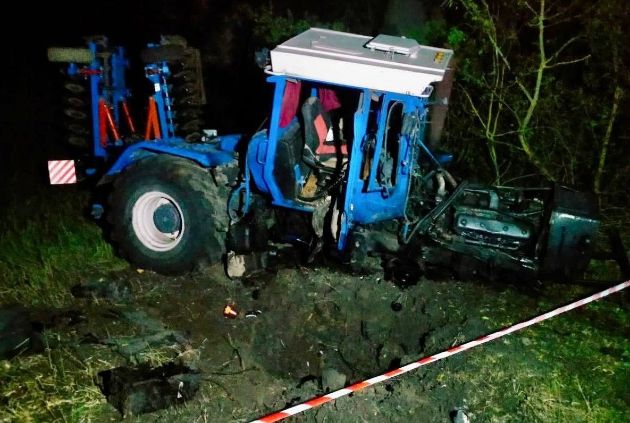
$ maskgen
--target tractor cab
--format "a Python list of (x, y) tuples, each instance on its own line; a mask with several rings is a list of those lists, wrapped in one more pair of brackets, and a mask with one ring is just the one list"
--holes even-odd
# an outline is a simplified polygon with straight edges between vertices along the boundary
[(248, 150), (248, 168), (258, 190), (271, 195), (273, 205), (309, 212), (315, 211), (326, 198), (334, 197), (340, 218), (336, 239), (340, 250), (344, 249), (348, 233), (356, 224), (368, 224), (404, 217), (412, 174), (422, 150), (439, 163), (422, 141), (433, 82), (441, 81), (452, 54), (451, 50), (422, 46), (415, 41), (401, 37), (383, 36), (369, 37), (317, 28), (311, 28), (271, 50), (271, 65), (266, 68), (269, 82), (274, 85), (273, 107), (268, 130), (261, 131), (252, 138)]

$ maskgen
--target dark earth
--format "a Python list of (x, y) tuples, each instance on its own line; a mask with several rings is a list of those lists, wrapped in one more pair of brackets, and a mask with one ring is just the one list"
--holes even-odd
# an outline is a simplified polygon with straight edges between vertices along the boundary
[[(122, 415), (133, 421), (180, 421), (245, 422), (376, 375), (533, 316), (596, 291), (598, 286), (547, 284), (514, 285), (507, 281), (457, 281), (444, 274), (428, 279), (422, 276), (415, 285), (401, 286), (386, 278), (378, 259), (370, 259), (371, 268), (362, 274), (351, 274), (333, 263), (318, 263), (308, 267), (289, 265), (257, 273), (245, 280), (230, 280), (221, 265), (187, 277), (165, 277), (137, 268), (84, 280), (71, 290), (76, 299), (72, 310), (32, 312), (33, 317), (58, 334), (48, 346), (51, 350), (66, 349), (78, 360), (102, 369), (97, 397), (100, 404), (87, 414), (89, 421), (119, 421)], [(528, 399), (530, 387), (508, 386), (519, 380), (511, 377), (527, 371), (535, 384), (545, 380), (561, 357), (544, 353), (546, 329), (533, 328), (425, 367), (291, 418), (295, 421), (322, 422), (451, 422), (460, 409), (472, 421), (541, 421), (523, 411), (522, 402), (534, 408), (542, 404)], [(132, 370), (133, 379), (142, 379), (143, 371), (161, 365), (176, 366), (196, 376), (194, 390), (181, 398), (170, 397), (161, 404), (124, 408), (120, 398), (111, 398), (108, 405), (103, 395), (102, 372), (121, 367)], [(577, 322), (583, 333), (572, 333), (573, 327), (554, 328), (550, 334), (578, 342), (590, 323), (612, 337), (630, 335), (629, 328), (614, 325), (615, 315), (609, 316), (609, 324), (591, 321), (595, 312), (587, 308), (556, 319), (567, 322)], [(626, 372), (616, 375), (598, 375), (619, 383), (628, 377)], [(622, 305), (628, 298), (619, 295), (603, 301)], [(223, 316), (227, 304), (238, 313), (232, 318)], [(504, 414), (514, 400), (514, 415)], [(581, 388), (588, 389), (589, 380), (581, 380)], [(493, 403), (501, 400), (500, 414)], [(629, 403), (627, 391), (622, 398)]]

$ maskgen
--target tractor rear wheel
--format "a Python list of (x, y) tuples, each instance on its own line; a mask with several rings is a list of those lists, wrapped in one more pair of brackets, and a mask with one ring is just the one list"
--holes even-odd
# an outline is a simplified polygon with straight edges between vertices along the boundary
[(139, 162), (124, 172), (115, 183), (110, 200), (110, 213), (108, 219), (112, 228), (112, 239), (117, 245), (122, 256), (135, 265), (165, 274), (183, 274), (193, 270), (202, 264), (209, 264), (220, 261), (225, 251), (225, 240), (228, 224), (228, 217), (225, 211), (226, 198), (222, 197), (222, 188), (216, 185), (212, 176), (208, 171), (187, 160), (179, 158), (157, 156)]

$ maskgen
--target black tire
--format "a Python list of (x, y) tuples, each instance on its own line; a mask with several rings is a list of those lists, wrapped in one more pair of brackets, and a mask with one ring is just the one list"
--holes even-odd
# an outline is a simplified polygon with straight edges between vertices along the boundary
[[(161, 273), (172, 275), (184, 274), (195, 269), (202, 264), (210, 264), (220, 261), (225, 251), (225, 240), (228, 226), (226, 187), (217, 186), (210, 172), (185, 159), (157, 155), (133, 165), (116, 180), (110, 200), (110, 212), (108, 218), (112, 228), (112, 238), (122, 256), (135, 265)], [(166, 224), (168, 228), (158, 229), (155, 220), (163, 206), (178, 217)], [(153, 198), (162, 197), (163, 204), (158, 206)], [(153, 202), (153, 206), (147, 206), (147, 201)], [(166, 233), (172, 229), (170, 238)]]

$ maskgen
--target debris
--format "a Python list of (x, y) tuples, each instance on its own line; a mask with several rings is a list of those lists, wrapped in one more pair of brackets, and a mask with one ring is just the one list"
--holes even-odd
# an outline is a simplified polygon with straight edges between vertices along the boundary
[(229, 251), (227, 255), (226, 270), (227, 276), (232, 279), (239, 278), (248, 277), (260, 272), (267, 270), (270, 266), (275, 255), (274, 251), (256, 252), (245, 254), (237, 254), (233, 251)]
[(224, 307), (223, 312), (223, 316), (227, 318), (235, 318), (238, 316), (238, 312), (233, 304), (228, 304)]
[(262, 314), (262, 311), (258, 309), (256, 310), (248, 311), (245, 315), (246, 318), (253, 318), (258, 317), (258, 315)]
[(226, 272), (229, 278), (238, 278), (243, 276), (246, 272), (245, 257), (244, 255), (237, 255), (234, 251), (230, 251), (227, 255), (226, 268)]
[[(166, 346), (179, 349), (185, 349), (189, 344), (189, 340), (185, 333), (174, 330), (168, 329), (162, 321), (153, 318), (143, 311), (139, 310), (127, 310), (120, 313), (116, 313), (115, 318), (135, 326), (139, 332), (136, 336), (116, 336), (100, 340), (97, 338), (98, 343), (111, 346), (120, 354), (130, 361), (135, 363), (138, 362), (140, 355), (149, 349)], [(88, 338), (88, 342), (92, 339)]]
[(460, 408), (457, 408), (450, 413), (450, 415), (452, 423), (470, 423), (471, 421), (464, 409)]
[(41, 344), (39, 336), (35, 331), (30, 320), (29, 312), (22, 305), (8, 305), (10, 306), (0, 307), (0, 359), (9, 359), (17, 355), (28, 351), (32, 351), (41, 349)]
[(187, 340), (183, 335), (176, 331), (168, 330), (165, 330), (143, 336), (129, 337), (114, 337), (103, 340), (101, 343), (114, 347), (116, 351), (128, 360), (137, 362), (138, 356), (150, 348), (154, 348), (162, 346), (176, 346), (183, 347), (187, 344)]
[(169, 407), (186, 401), (192, 398), (198, 390), (201, 378), (200, 373), (189, 368), (171, 363), (155, 368), (144, 366), (135, 368), (125, 367), (120, 367), (99, 372), (97, 384), (109, 403), (113, 405), (124, 417), (145, 413)]

